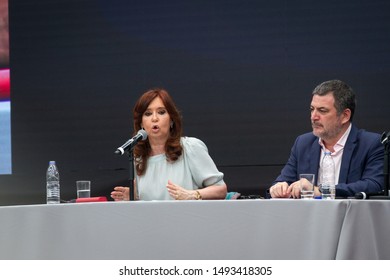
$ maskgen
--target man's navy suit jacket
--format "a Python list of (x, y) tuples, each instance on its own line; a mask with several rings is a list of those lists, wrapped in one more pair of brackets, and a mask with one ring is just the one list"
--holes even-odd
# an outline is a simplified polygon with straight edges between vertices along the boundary
[[(383, 172), (384, 160), (384, 146), (380, 143), (380, 134), (365, 131), (352, 125), (351, 130), (345, 145), (343, 152), (338, 183), (336, 187), (336, 197), (346, 197), (353, 196), (358, 192), (375, 193), (383, 190), (384, 184), (384, 176)], [(302, 135), (298, 136), (291, 150), (290, 156), (287, 163), (273, 184), (285, 181), (289, 184), (299, 180), (299, 174), (307, 173), (316, 174), (316, 180), (315, 185), (317, 185), (318, 172), (321, 153), (321, 147), (319, 144), (319, 139), (312, 133), (307, 133)]]

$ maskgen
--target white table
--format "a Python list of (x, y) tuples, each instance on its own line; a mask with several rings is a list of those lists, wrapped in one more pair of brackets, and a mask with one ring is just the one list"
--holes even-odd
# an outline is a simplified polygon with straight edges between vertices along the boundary
[(146, 202), (142, 201), (86, 203), (52, 205), (0, 206), (0, 259), (78, 259), (100, 259), (104, 260), (121, 259), (160, 259), (164, 260), (179, 259), (189, 260), (198, 259), (277, 259), (390, 259), (389, 235), (390, 231), (390, 201), (364, 201), (342, 200), (329, 201), (311, 200), (223, 200), (219, 201), (160, 201)]

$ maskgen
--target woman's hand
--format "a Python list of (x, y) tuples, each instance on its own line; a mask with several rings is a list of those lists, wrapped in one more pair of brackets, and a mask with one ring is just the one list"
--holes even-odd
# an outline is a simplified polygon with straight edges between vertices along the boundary
[(111, 198), (112, 198), (116, 201), (128, 200), (130, 199), (129, 194), (129, 187), (118, 186), (117, 185), (111, 193)]
[(187, 190), (180, 186), (173, 183), (172, 181), (168, 180), (167, 189), (170, 195), (170, 196), (176, 200), (192, 200), (196, 199), (196, 191), (192, 190)]

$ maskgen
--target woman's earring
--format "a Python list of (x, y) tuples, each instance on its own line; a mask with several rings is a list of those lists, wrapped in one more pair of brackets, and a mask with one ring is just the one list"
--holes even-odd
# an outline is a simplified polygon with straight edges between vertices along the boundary
[(171, 130), (173, 127), (173, 121), (171, 121), (170, 126)]

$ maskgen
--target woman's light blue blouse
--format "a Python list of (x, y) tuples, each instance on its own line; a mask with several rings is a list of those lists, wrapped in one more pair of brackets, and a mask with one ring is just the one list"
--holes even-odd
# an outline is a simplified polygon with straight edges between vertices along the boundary
[(138, 194), (140, 200), (174, 200), (169, 194), (166, 187), (168, 180), (186, 189), (194, 190), (212, 185), (224, 185), (223, 173), (219, 172), (214, 162), (210, 156), (206, 145), (199, 139), (191, 137), (182, 137), (181, 142), (183, 149), (183, 154), (178, 160), (172, 163), (167, 161), (165, 154), (149, 157), (145, 174), (141, 176), (136, 175), (136, 183)]

